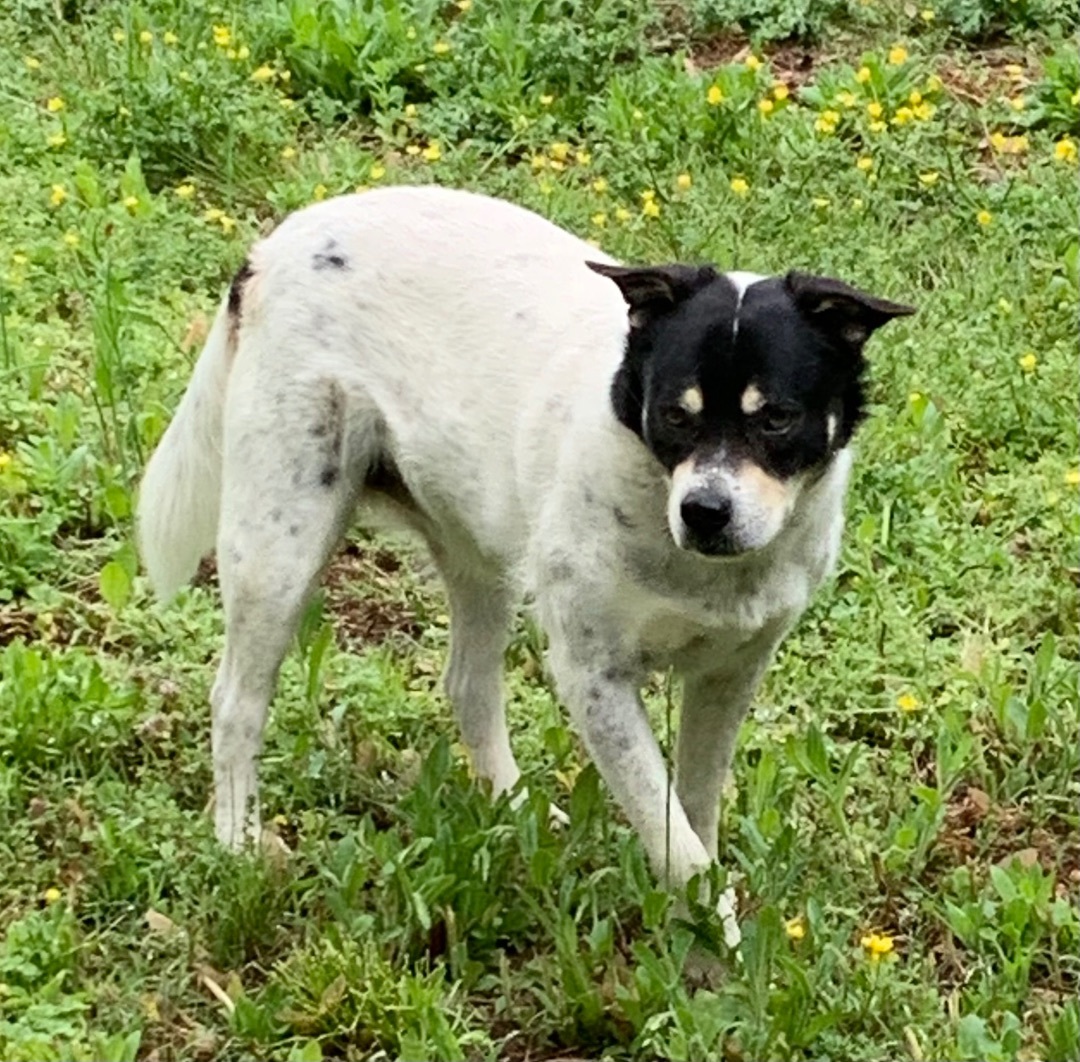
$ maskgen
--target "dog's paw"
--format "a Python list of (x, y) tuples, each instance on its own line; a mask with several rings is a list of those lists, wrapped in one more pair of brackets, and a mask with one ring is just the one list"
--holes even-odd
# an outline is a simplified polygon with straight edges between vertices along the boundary
[(738, 921), (737, 902), (736, 895), (733, 887), (729, 886), (717, 897), (716, 910), (722, 924), (725, 943), (729, 948), (736, 949), (741, 942), (741, 932)]

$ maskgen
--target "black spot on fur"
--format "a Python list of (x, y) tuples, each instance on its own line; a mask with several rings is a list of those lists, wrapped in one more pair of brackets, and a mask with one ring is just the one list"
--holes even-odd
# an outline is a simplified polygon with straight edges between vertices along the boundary
[(297, 524), (291, 524), (288, 529), (288, 533), (290, 537), (298, 537), (300, 530), (300, 526)]
[(617, 523), (622, 527), (626, 529), (631, 529), (635, 526), (633, 522), (623, 509), (618, 506), (614, 506), (612, 510), (613, 515)]
[(328, 269), (341, 270), (347, 270), (349, 266), (347, 257), (336, 251), (337, 245), (335, 240), (331, 239), (327, 243), (323, 250), (313, 256), (313, 267), (315, 271), (323, 271)]
[(320, 484), (325, 487), (333, 486), (337, 482), (340, 472), (340, 468), (336, 465), (329, 465), (324, 467), (320, 474)]
[(321, 485), (328, 488), (334, 486), (340, 478), (343, 446), (344, 442), (345, 394), (337, 382), (330, 382), (325, 408), (322, 418), (313, 425), (310, 430), (311, 436), (320, 439), (319, 454), (322, 464), (318, 479)]
[(229, 291), (227, 303), (228, 312), (234, 327), (239, 324), (241, 313), (244, 290), (247, 283), (252, 277), (254, 273), (249, 261), (245, 260), (233, 279)]

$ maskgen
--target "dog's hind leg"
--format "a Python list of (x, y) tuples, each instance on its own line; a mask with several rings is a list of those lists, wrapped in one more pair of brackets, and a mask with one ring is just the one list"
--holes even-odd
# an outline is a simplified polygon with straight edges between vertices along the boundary
[(475, 775), (491, 782), (493, 796), (513, 788), (521, 775), (511, 749), (505, 716), (502, 676), (511, 614), (511, 600), (507, 590), (496, 581), (479, 579), (471, 574), (441, 566), (448, 590), (451, 620), (450, 653), (444, 681)]
[(216, 834), (222, 843), (235, 848), (259, 838), (260, 826), (256, 767), (268, 706), (273, 695), (279, 669), (325, 563), (341, 539), (355, 505), (357, 486), (377, 444), (374, 416), (365, 428), (364, 419), (346, 408), (346, 397), (340, 386), (330, 379), (270, 380), (260, 375), (231, 387), (226, 411), (223, 469), (222, 512), (218, 538), (218, 570), (226, 623), (225, 649), (212, 693), (213, 716), (212, 731)]

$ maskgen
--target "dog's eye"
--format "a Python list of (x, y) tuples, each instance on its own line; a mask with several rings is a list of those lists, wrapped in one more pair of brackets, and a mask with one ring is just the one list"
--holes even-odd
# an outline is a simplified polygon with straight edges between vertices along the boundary
[(755, 417), (759, 430), (764, 434), (774, 436), (781, 436), (790, 433), (797, 425), (802, 417), (799, 411), (793, 409), (773, 406), (767, 406)]
[(672, 427), (683, 428), (689, 425), (694, 420), (694, 415), (682, 405), (677, 404), (666, 408), (663, 413), (664, 420)]

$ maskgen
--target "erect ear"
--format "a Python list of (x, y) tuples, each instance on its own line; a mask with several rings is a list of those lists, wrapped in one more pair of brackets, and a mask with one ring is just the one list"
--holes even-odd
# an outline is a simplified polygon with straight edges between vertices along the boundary
[(657, 266), (627, 267), (587, 261), (586, 265), (595, 272), (612, 280), (618, 287), (630, 310), (631, 327), (640, 327), (649, 319), (667, 312), (715, 279), (717, 275), (712, 267), (675, 264)]
[(785, 284), (801, 313), (817, 327), (844, 344), (859, 349), (872, 332), (894, 318), (915, 313), (915, 308), (870, 295), (836, 279), (791, 271), (785, 278)]

